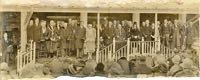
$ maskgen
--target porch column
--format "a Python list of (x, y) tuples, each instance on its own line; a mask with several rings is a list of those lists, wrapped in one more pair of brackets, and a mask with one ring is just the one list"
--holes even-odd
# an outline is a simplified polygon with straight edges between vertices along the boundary
[(183, 13), (184, 14), (179, 14), (179, 21), (182, 23), (186, 23), (186, 20), (187, 14)]
[(137, 25), (140, 29), (140, 13), (132, 13), (132, 20), (133, 22), (137, 22)]
[(87, 12), (81, 12), (80, 15), (80, 21), (82, 21), (82, 25), (85, 27), (87, 27)]
[(99, 62), (99, 56), (100, 42), (100, 13), (97, 13), (97, 44), (96, 57), (96, 62)]
[(21, 40), (20, 38), (21, 42), (20, 41), (21, 44), (21, 51), (25, 51), (26, 50), (27, 38), (27, 32), (25, 24), (24, 25), (26, 18), (27, 12), (22, 11), (21, 14), (21, 35), (20, 33), (21, 37)]
[[(0, 45), (2, 45), (3, 41), (3, 17), (2, 13), (4, 12), (0, 12)], [(0, 46), (0, 58), (2, 55), (3, 50), (2, 52), (2, 46)]]

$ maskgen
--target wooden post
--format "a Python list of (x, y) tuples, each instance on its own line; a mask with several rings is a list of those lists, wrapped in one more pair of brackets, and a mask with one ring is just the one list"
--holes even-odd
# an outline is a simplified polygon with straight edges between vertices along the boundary
[(33, 44), (33, 41), (31, 40), (30, 46), (30, 50), (28, 51), (30, 55), (30, 61), (34, 60), (33, 59), (33, 46), (32, 48)]
[(115, 54), (116, 42), (115, 38), (113, 38), (113, 52), (112, 50), (113, 53), (111, 54)]
[(144, 54), (144, 37), (142, 37), (142, 54)]
[[(27, 36), (26, 27), (24, 23), (25, 23), (25, 19), (26, 19), (27, 12), (21, 12), (21, 40), (20, 38), (21, 42), (21, 51), (20, 49), (21, 52), (25, 51), (25, 49), (27, 41), (27, 37), (25, 36)], [(23, 36), (22, 37), (22, 35), (23, 35)]]
[(97, 44), (96, 57), (96, 61), (98, 64), (99, 60), (99, 56), (100, 42), (100, 30), (99, 32), (100, 28), (100, 13), (97, 13)]
[(20, 56), (19, 53), (20, 55), (20, 50), (17, 50), (17, 72), (19, 72), (20, 66)]
[(36, 42), (34, 42), (33, 45), (33, 61), (34, 65), (35, 63), (36, 59), (35, 61), (36, 57)]
[[(198, 17), (199, 19), (199, 26), (198, 39), (198, 43), (200, 43), (200, 17)], [(200, 50), (196, 50), (199, 52), (197, 52), (199, 57), (199, 65), (198, 65), (200, 69)], [(200, 15), (200, 6), (199, 9), (199, 14), (197, 15)], [(200, 70), (199, 72), (199, 77), (200, 75)], [(198, 47), (200, 47), (199, 45)]]
[(130, 53), (130, 38), (128, 38), (127, 41), (127, 60), (129, 60), (130, 56), (129, 57)]

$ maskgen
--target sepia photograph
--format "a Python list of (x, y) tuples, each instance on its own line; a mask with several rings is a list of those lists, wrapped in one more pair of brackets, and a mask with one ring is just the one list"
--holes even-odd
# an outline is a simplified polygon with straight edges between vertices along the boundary
[(0, 76), (0, 80), (39, 79), (54, 79), (63, 76), (67, 76), (79, 78), (92, 77), (99, 76), (109, 78), (139, 78), (162, 77), (199, 77), (200, 73), (200, 25), (200, 0), (0, 0)]

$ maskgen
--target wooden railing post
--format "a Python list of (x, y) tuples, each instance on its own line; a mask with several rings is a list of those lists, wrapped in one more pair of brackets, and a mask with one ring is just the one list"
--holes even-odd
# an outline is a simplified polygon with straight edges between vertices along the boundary
[(35, 63), (36, 53), (36, 42), (34, 42), (33, 47), (33, 63)]
[(30, 61), (34, 60), (33, 59), (33, 41), (31, 39), (30, 50), (28, 51), (30, 55)]
[(115, 50), (116, 44), (115, 46), (116, 41), (114, 37), (113, 40), (113, 49), (112, 54), (115, 54)]
[(130, 53), (130, 38), (128, 38), (127, 41), (127, 60), (129, 60), (130, 56), (129, 57)]
[(20, 59), (20, 50), (18, 50), (17, 53), (17, 70), (19, 73), (20, 66), (20, 62), (21, 64)]
[(142, 54), (144, 54), (144, 37), (142, 37)]

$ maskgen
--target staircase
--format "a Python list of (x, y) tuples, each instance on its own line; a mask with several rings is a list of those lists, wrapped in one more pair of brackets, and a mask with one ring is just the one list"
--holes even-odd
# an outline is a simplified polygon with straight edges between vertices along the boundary
[(22, 51), (18, 50), (17, 57), (17, 72), (20, 77), (22, 71), (27, 65), (31, 64), (35, 64), (35, 60), (36, 56), (35, 58), (36, 48), (36, 43), (32, 41), (29, 43), (28, 42), (28, 46), (26, 51)]
[(147, 56), (151, 56), (156, 54), (156, 51), (160, 51), (162, 55), (164, 55), (166, 59), (172, 57), (173, 57), (174, 53), (172, 52), (174, 51), (169, 48), (161, 44), (161, 46), (159, 41), (144, 41), (144, 39), (141, 40), (143, 41), (130, 41), (130, 38), (129, 38), (125, 41), (126, 43), (126, 45), (125, 45), (120, 48), (116, 50), (115, 47), (116, 47), (116, 43), (115, 39), (113, 39), (113, 43), (99, 51), (99, 53), (97, 53), (98, 57), (96, 57), (98, 63), (99, 62), (104, 62), (112, 60), (116, 61), (117, 60), (122, 57), (126, 57), (128, 61), (129, 60), (131, 59), (131, 57), (136, 56), (140, 56), (142, 55)]

